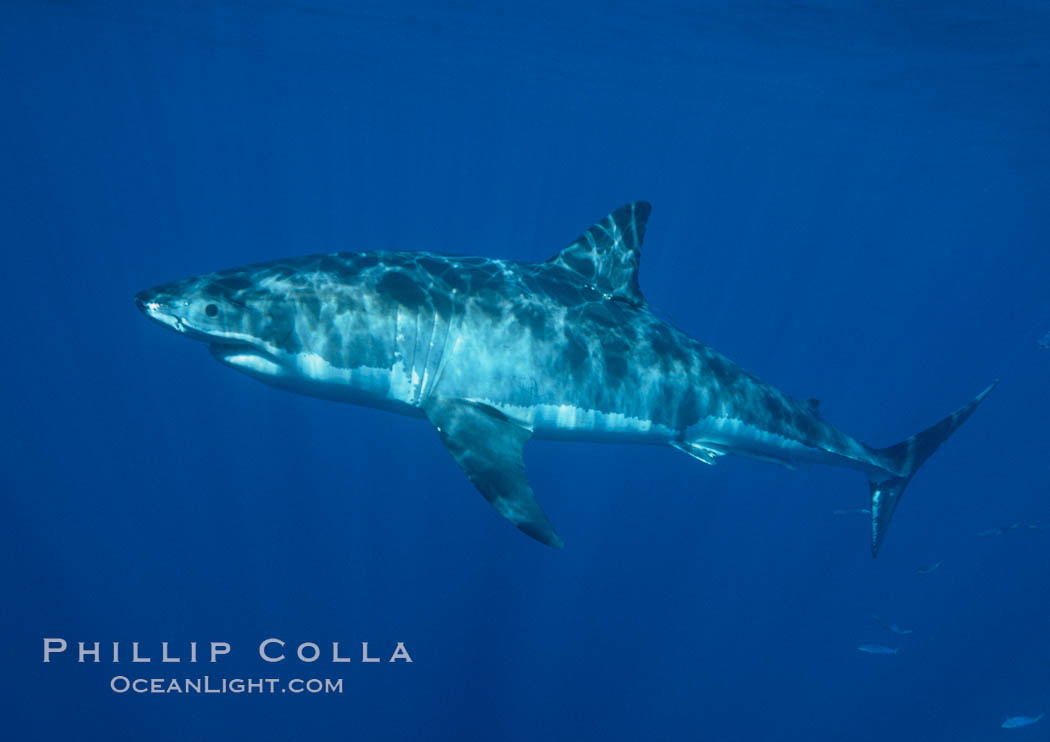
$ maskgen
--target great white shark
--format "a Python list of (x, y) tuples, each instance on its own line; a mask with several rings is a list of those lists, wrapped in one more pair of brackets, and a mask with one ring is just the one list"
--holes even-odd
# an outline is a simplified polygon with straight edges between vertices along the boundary
[(299, 393), (428, 419), (467, 477), (500, 514), (534, 539), (559, 548), (563, 544), (532, 491), (524, 469), (523, 447), (532, 438), (669, 445), (709, 465), (727, 453), (784, 465), (811, 462), (856, 468), (868, 476), (871, 502), (871, 549), (877, 555), (903, 491), (921, 465), (968, 418), (994, 385), (933, 426), (891, 447), (872, 449), (824, 420), (815, 401), (794, 399), (652, 313), (638, 283), (640, 249), (651, 205), (634, 201), (609, 214), (553, 257), (540, 263), (417, 252), (339, 252), (284, 259), (187, 278), (140, 292), (134, 302), (148, 317), (186, 337), (204, 342), (219, 362), (268, 384)]

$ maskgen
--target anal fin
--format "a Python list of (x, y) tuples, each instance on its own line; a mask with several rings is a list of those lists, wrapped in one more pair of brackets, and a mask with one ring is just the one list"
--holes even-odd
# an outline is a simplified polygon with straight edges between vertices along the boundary
[(714, 465), (719, 457), (728, 454), (732, 454), (762, 462), (778, 464), (790, 470), (796, 470), (795, 460), (778, 456), (755, 449), (696, 441), (670, 441), (671, 446), (709, 465)]
[(531, 430), (488, 405), (461, 399), (432, 399), (423, 407), (427, 416), (456, 462), (489, 503), (504, 517), (529, 536), (552, 547), (561, 548), (564, 544), (545, 515), (529, 484), (524, 470), (523, 447), (533, 434)]
[(727, 454), (725, 450), (719, 447), (709, 444), (696, 442), (672, 441), (670, 445), (676, 449), (685, 453), (708, 465), (715, 465), (717, 458)]

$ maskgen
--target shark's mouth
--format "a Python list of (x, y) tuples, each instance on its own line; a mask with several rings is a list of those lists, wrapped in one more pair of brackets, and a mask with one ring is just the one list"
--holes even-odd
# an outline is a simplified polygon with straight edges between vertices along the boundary
[(287, 371), (272, 355), (256, 346), (245, 343), (224, 341), (209, 343), (209, 350), (215, 359), (226, 365), (254, 376), (266, 378), (272, 378), (286, 375)]

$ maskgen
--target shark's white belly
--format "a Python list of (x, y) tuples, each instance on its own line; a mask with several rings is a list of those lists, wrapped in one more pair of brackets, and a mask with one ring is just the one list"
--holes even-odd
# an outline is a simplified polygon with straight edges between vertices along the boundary
[(310, 396), (387, 410), (413, 416), (423, 415), (418, 405), (425, 380), (418, 375), (410, 372), (400, 362), (391, 368), (360, 366), (353, 368), (344, 368), (334, 365), (316, 353), (283, 354), (270, 358), (247, 349), (227, 351), (220, 347), (215, 347), (212, 354), (223, 363), (272, 386)]
[(565, 440), (664, 443), (676, 437), (674, 430), (645, 418), (635, 417), (617, 412), (607, 412), (566, 404), (553, 404), (515, 405), (483, 397), (472, 397), (469, 401), (491, 406), (511, 418), (520, 422), (533, 430), (535, 438)]

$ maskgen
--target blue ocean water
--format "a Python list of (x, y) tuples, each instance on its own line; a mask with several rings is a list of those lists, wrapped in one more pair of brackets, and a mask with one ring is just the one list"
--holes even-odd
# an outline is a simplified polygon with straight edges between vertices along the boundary
[[(2, 461), (5, 739), (532, 739), (873, 740), (1046, 739), (1048, 720), (1013, 732), (999, 728), (1006, 717), (1050, 711), (1050, 531), (1022, 527), (980, 536), (1004, 524), (1050, 521), (1050, 351), (1038, 344), (1050, 327), (1050, 8), (1039, 2), (432, 3), (310, 1), (248, 3), (10, 2), (0, 25), (4, 322)], [(709, 468), (669, 448), (530, 442), (529, 478), (568, 547), (544, 549), (503, 522), (469, 485), (425, 422), (279, 392), (218, 366), (204, 349), (146, 322), (130, 301), (137, 290), (179, 277), (289, 255), (335, 250), (416, 249), (544, 260), (613, 208), (636, 198), (653, 201), (640, 276), (647, 299), (677, 325), (795, 397), (818, 397), (827, 419), (872, 445), (890, 445), (936, 421), (998, 377), (1001, 386), (911, 483), (878, 560), (871, 560), (867, 519), (832, 511), (867, 506), (867, 484), (858, 473), (819, 466), (795, 472), (736, 458)], [(342, 694), (170, 694), (114, 693), (111, 678), (207, 676), (343, 679)], [(298, 643), (338, 643), (355, 658), (349, 665), (294, 660)], [(76, 663), (75, 642), (122, 642), (122, 662)], [(187, 663), (188, 643), (229, 642), (232, 652), (215, 663)], [(360, 641), (385, 658), (403, 640), (413, 663), (360, 663)], [(256, 648), (268, 636), (288, 642), (285, 663), (263, 663)], [(71, 650), (42, 663), (44, 637), (67, 639)], [(897, 647), (898, 655), (862, 654), (859, 644)], [(128, 663), (134, 640), (153, 663)], [(159, 663), (161, 641), (184, 663)], [(914, 633), (890, 633), (872, 614)]]

